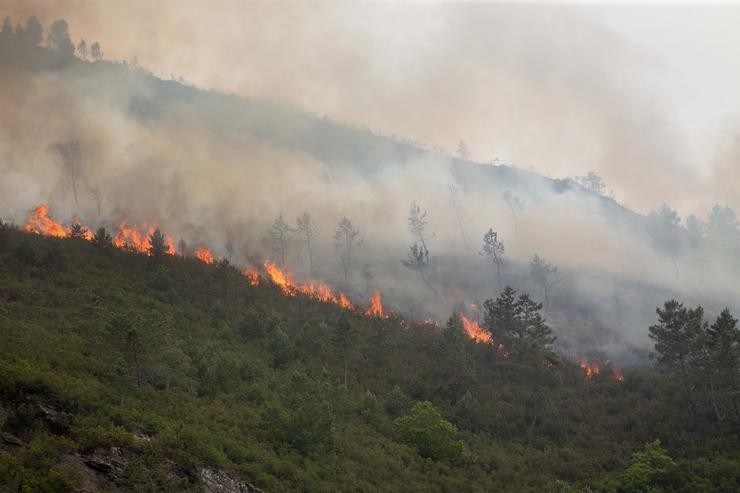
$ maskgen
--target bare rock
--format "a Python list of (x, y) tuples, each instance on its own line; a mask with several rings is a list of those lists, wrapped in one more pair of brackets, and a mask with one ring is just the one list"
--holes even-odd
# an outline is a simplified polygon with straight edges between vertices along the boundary
[(265, 493), (263, 490), (249, 483), (244, 482), (234, 478), (228, 474), (222, 471), (208, 468), (203, 468), (201, 471), (201, 479), (206, 493)]

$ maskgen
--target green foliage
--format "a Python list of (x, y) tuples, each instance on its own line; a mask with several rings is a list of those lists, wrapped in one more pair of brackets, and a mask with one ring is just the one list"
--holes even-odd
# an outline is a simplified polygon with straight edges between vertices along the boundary
[(415, 447), (421, 456), (437, 460), (455, 460), (461, 457), (464, 449), (463, 442), (454, 439), (457, 431), (454, 425), (444, 419), (434, 407), (431, 402), (425, 401), (416, 404), (412, 409), (409, 415), (397, 418), (394, 422), (394, 428), (399, 441), (408, 445)]
[[(229, 265), (213, 266), (175, 256), (153, 264), (150, 257), (79, 241), (48, 239), (7, 228), (6, 246), (0, 253), (0, 431), (18, 436), (25, 446), (0, 446), (0, 491), (63, 491), (81, 488), (82, 455), (117, 448), (131, 460), (115, 480), (100, 475), (103, 490), (148, 491), (200, 491), (199, 467), (217, 467), (269, 491), (455, 491), (462, 483), (474, 491), (582, 491), (607, 486), (627, 468), (631, 452), (658, 437), (678, 464), (669, 491), (732, 491), (740, 474), (730, 384), (713, 360), (731, 365), (736, 347), (733, 319), (726, 313), (698, 339), (695, 374), (689, 379), (699, 405), (702, 428), (688, 427), (683, 382), (648, 369), (625, 369), (625, 382), (585, 380), (579, 370), (566, 364), (551, 367), (529, 359), (495, 357), (493, 347), (473, 342), (463, 331), (456, 313), (443, 330), (395, 319), (375, 319), (299, 297), (285, 297), (267, 285), (252, 286)], [(516, 310), (519, 296), (513, 296), (514, 318), (538, 326), (536, 313), (529, 320)], [(25, 264), (15, 252), (32, 250), (34, 260)], [(351, 386), (343, 387), (345, 360), (351, 370)], [(721, 419), (716, 417), (709, 399), (714, 397)], [(49, 252), (63, 260), (54, 268)]]
[(661, 446), (659, 439), (646, 444), (643, 450), (634, 454), (628, 468), (617, 477), (611, 488), (616, 493), (659, 493), (667, 490), (676, 471), (676, 464), (673, 460)]

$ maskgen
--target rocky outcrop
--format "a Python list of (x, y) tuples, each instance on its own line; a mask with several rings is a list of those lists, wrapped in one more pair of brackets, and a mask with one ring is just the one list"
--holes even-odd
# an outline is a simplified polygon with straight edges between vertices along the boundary
[(264, 491), (251, 484), (236, 479), (223, 471), (207, 468), (202, 468), (200, 476), (206, 493), (265, 493)]

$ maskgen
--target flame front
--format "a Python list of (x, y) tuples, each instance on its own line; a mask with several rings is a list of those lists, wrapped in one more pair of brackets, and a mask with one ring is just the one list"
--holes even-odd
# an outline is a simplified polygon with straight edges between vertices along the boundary
[(269, 261), (265, 261), (264, 266), (266, 272), (270, 280), (286, 295), (293, 296), (300, 294), (322, 302), (335, 304), (346, 309), (352, 309), (353, 305), (347, 296), (342, 293), (335, 293), (325, 282), (298, 284), (292, 277), (287, 269), (283, 270), (275, 264)]
[(194, 255), (197, 259), (204, 263), (209, 264), (214, 264), (214, 258), (212, 252), (209, 248), (205, 247), (200, 247), (195, 250)]
[(33, 209), (33, 213), (30, 215), (24, 228), (25, 231), (47, 236), (60, 237), (67, 237), (69, 234), (62, 224), (55, 221), (47, 216), (49, 208), (47, 204), (40, 204)]
[(600, 366), (597, 363), (584, 361), (580, 362), (579, 366), (584, 370), (586, 376), (590, 381), (594, 377), (600, 374), (601, 370)]
[(382, 303), (382, 299), (380, 291), (376, 289), (371, 296), (370, 305), (365, 313), (368, 316), (382, 318), (388, 317), (384, 314)]
[(473, 339), (478, 342), (487, 343), (491, 343), (492, 339), (490, 333), (485, 330), (481, 328), (477, 321), (471, 320), (466, 317), (461, 313), (460, 315), (463, 326), (468, 335)]

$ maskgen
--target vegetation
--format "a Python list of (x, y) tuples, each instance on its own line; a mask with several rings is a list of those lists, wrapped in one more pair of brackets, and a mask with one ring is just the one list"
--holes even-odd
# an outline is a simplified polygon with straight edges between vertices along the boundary
[[(91, 471), (84, 463), (117, 452), (121, 466), (101, 475), (108, 489), (197, 491), (201, 467), (217, 468), (271, 491), (438, 491), (466, 489), (482, 491), (736, 491), (740, 476), (736, 385), (738, 350), (736, 323), (728, 311), (710, 326), (699, 322), (698, 310), (669, 303), (652, 329), (661, 372), (645, 369), (626, 370), (623, 383), (610, 379), (607, 371), (588, 381), (579, 367), (551, 353), (552, 338), (535, 302), (510, 290), (486, 304), (486, 327), (510, 346), (511, 355), (503, 358), (494, 345), (476, 343), (466, 335), (456, 314), (442, 331), (433, 325), (368, 317), (299, 296), (286, 297), (266, 280), (254, 287), (225, 261), (214, 265), (172, 255), (143, 255), (111, 248), (108, 233), (98, 230), (95, 242), (48, 238), (26, 234), (5, 225), (0, 230), (0, 331), (3, 343), (0, 355), (0, 491), (73, 491)], [(687, 381), (695, 405), (687, 408)], [(690, 364), (682, 374), (681, 359)]]

